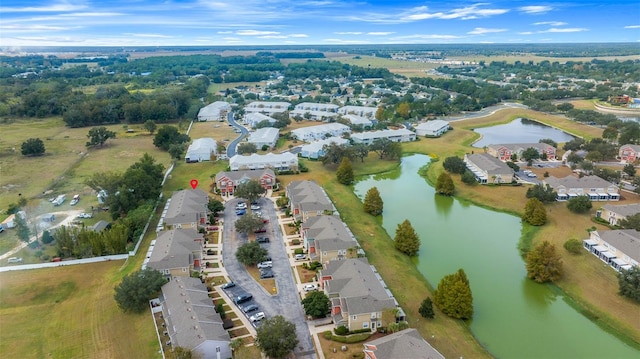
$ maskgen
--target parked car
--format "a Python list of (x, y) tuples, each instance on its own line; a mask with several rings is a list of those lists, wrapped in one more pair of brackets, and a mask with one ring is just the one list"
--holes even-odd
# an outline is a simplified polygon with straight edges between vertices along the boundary
[(314, 291), (318, 289), (316, 285), (317, 284), (305, 284), (303, 288), (305, 292)]
[(70, 203), (71, 206), (75, 206), (79, 201), (80, 200), (80, 196), (79, 194), (75, 194)]
[(236, 211), (236, 215), (240, 215), (238, 216), (246, 214), (246, 210), (242, 209), (243, 210), (238, 210)]
[(269, 243), (270, 241), (268, 237), (257, 237), (256, 240), (259, 243)]
[(8, 263), (22, 263), (23, 261), (21, 257), (11, 257), (8, 259)]
[(247, 208), (247, 207), (246, 203), (242, 202), (241, 202), (239, 203), (235, 206), (236, 211), (237, 210), (241, 210), (242, 209), (246, 210)]
[(295, 260), (305, 260), (306, 258), (306, 254), (296, 254), (295, 256)]
[(266, 268), (271, 268), (272, 266), (272, 261), (264, 261), (262, 262), (257, 264), (257, 268), (261, 269)]
[(264, 312), (259, 312), (253, 315), (249, 318), (251, 322), (254, 322), (259, 321), (265, 318), (265, 316)]
[(264, 227), (260, 228), (254, 231), (254, 233), (266, 233), (267, 231), (268, 230)]
[(258, 205), (253, 204), (250, 206), (251, 210), (259, 210), (262, 208)]
[(233, 282), (229, 282), (224, 284), (220, 287), (223, 289), (226, 289), (231, 288), (236, 286), (237, 285)]
[(242, 311), (245, 313), (249, 313), (258, 310), (259, 308), (258, 306), (254, 304), (250, 304), (242, 308)]
[(264, 279), (273, 278), (274, 276), (274, 274), (270, 267), (266, 269), (262, 270), (260, 273), (260, 279)]
[(215, 231), (219, 230), (219, 227), (217, 226), (207, 226), (206, 229), (208, 231)]
[(251, 294), (245, 293), (243, 294), (239, 295), (233, 299), (235, 304), (240, 304), (248, 301), (252, 299), (253, 298)]

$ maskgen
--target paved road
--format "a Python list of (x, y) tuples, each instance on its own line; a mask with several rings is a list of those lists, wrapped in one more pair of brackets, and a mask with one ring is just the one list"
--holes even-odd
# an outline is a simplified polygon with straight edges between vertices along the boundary
[(474, 112), (470, 112), (463, 115), (449, 116), (443, 117), (440, 119), (447, 121), (457, 121), (469, 119), (473, 118), (484, 117), (491, 115), (500, 110), (511, 108), (516, 108), (527, 109), (528, 107), (524, 105), (516, 103), (504, 102), (497, 105), (487, 107), (478, 111)]
[(249, 132), (244, 126), (242, 126), (235, 121), (233, 112), (229, 112), (227, 116), (227, 120), (230, 125), (237, 129), (241, 131), (239, 136), (229, 143), (227, 147), (227, 157), (229, 158), (233, 157), (236, 153), (236, 148), (240, 141), (247, 137)]
[[(272, 200), (261, 198), (259, 202), (264, 217), (269, 219), (266, 236), (270, 237), (270, 243), (262, 245), (267, 248), (272, 259), (278, 295), (272, 295), (253, 279), (239, 262), (235, 258), (235, 254), (239, 246), (248, 242), (248, 236), (235, 232), (234, 223), (238, 217), (235, 213), (235, 207), (239, 200), (235, 199), (228, 201), (225, 205), (224, 217), (223, 252), (223, 261), (226, 271), (237, 286), (226, 292), (231, 296), (244, 291), (253, 295), (253, 302), (260, 307), (259, 311), (263, 311), (267, 318), (277, 315), (282, 315), (287, 320), (295, 324), (299, 343), (295, 351), (296, 358), (316, 358), (312, 339), (299, 298), (297, 287), (286, 251), (282, 234), (278, 223), (277, 216)], [(240, 305), (245, 306), (252, 302), (248, 302)]]

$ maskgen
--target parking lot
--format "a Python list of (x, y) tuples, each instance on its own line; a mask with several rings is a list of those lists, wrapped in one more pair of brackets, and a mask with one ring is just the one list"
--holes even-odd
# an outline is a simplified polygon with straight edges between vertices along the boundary
[[(257, 235), (267, 237), (270, 241), (259, 244), (267, 250), (272, 262), (272, 270), (275, 280), (275, 287), (268, 291), (248, 273), (243, 265), (236, 260), (235, 255), (238, 248), (249, 241), (249, 236), (235, 231), (234, 224), (239, 217), (236, 213), (236, 207), (240, 199), (231, 199), (225, 203), (223, 234), (223, 250), (222, 257), (225, 269), (228, 275), (234, 282), (235, 286), (224, 290), (231, 301), (230, 305), (236, 307), (240, 315), (247, 319), (246, 323), (251, 323), (249, 318), (259, 312), (263, 312), (266, 318), (280, 315), (295, 325), (299, 342), (298, 346), (294, 352), (297, 358), (316, 358), (312, 339), (299, 298), (299, 291), (290, 266), (294, 261), (287, 253), (284, 240), (273, 201), (266, 198), (259, 198), (258, 203), (263, 218), (269, 220), (265, 225), (266, 232)], [(233, 299), (244, 293), (252, 294), (251, 299), (237, 305), (233, 303)], [(241, 309), (250, 305), (254, 305), (259, 308), (249, 313), (244, 313)], [(260, 321), (256, 321), (255, 326), (259, 325)]]

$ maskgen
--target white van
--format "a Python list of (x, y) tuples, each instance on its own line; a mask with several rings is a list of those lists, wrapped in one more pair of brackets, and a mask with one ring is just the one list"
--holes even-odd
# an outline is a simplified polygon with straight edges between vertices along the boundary
[(8, 263), (22, 263), (22, 261), (23, 261), (21, 257), (12, 257), (8, 259)]

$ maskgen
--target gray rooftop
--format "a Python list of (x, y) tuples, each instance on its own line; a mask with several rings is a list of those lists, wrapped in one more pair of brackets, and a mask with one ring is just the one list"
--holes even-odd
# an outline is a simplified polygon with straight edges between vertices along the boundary
[(467, 159), (479, 168), (486, 172), (490, 175), (496, 174), (513, 174), (514, 172), (510, 167), (503, 162), (492, 156), (484, 153), (480, 153), (476, 154), (470, 154), (466, 155)]
[(222, 321), (214, 306), (205, 286), (198, 278), (180, 277), (172, 280), (162, 287), (163, 310), (169, 333), (174, 341), (173, 345), (191, 349), (195, 348), (207, 340), (222, 341), (230, 341), (229, 333), (222, 326)]
[(203, 235), (192, 229), (174, 229), (167, 231), (161, 231), (157, 239), (151, 255), (148, 262), (148, 267), (161, 271), (165, 269), (183, 268), (188, 267), (193, 263), (194, 254), (202, 250)]
[(610, 211), (625, 217), (633, 216), (634, 215), (640, 213), (640, 203), (631, 203), (633, 204), (615, 205), (608, 204), (601, 207)]
[(426, 340), (422, 338), (417, 330), (413, 328), (409, 328), (365, 343), (364, 346), (372, 346), (376, 348), (374, 351), (376, 359), (397, 359), (401, 358), (422, 359), (444, 359), (444, 356), (429, 344)]
[(355, 239), (344, 223), (337, 216), (323, 215), (311, 217), (301, 225), (306, 228), (306, 237), (315, 240), (315, 244), (319, 251), (332, 251), (352, 248), (357, 246), (357, 243)]
[(554, 189), (561, 186), (565, 187), (569, 189), (574, 188), (597, 188), (595, 189), (601, 188), (605, 189), (612, 186), (616, 187), (614, 184), (603, 179), (595, 175), (585, 176), (581, 178), (571, 175), (569, 175), (563, 178), (557, 178), (553, 176), (544, 179), (543, 183), (549, 184)]
[(331, 275), (332, 279), (326, 282), (326, 292), (331, 296), (337, 294), (338, 296), (346, 298), (351, 297), (365, 297), (369, 296), (379, 300), (391, 299), (393, 305), (393, 301), (389, 296), (385, 289), (377, 278), (366, 258), (356, 258), (337, 261), (332, 261), (326, 264), (326, 268), (322, 269), (319, 277)]
[(242, 182), (243, 179), (250, 180), (254, 180), (259, 181), (262, 176), (267, 175), (276, 178), (274, 171), (271, 169), (259, 169), (257, 170), (249, 170), (229, 171), (227, 172), (223, 171), (217, 173), (215, 178), (216, 182), (225, 177), (230, 179), (235, 182)]
[(640, 262), (640, 232), (633, 229), (629, 229), (625, 230), (613, 230), (597, 231), (601, 239), (638, 262)]
[(207, 204), (209, 199), (207, 193), (199, 189), (194, 190), (184, 190), (176, 192), (172, 195), (170, 204), (167, 210), (164, 221), (169, 225), (181, 223), (191, 223), (198, 222), (198, 214), (207, 212)]
[(293, 181), (287, 187), (287, 192), (294, 206), (299, 206), (304, 211), (322, 211), (324, 210), (335, 211), (335, 207), (324, 191), (316, 182), (310, 181)]

